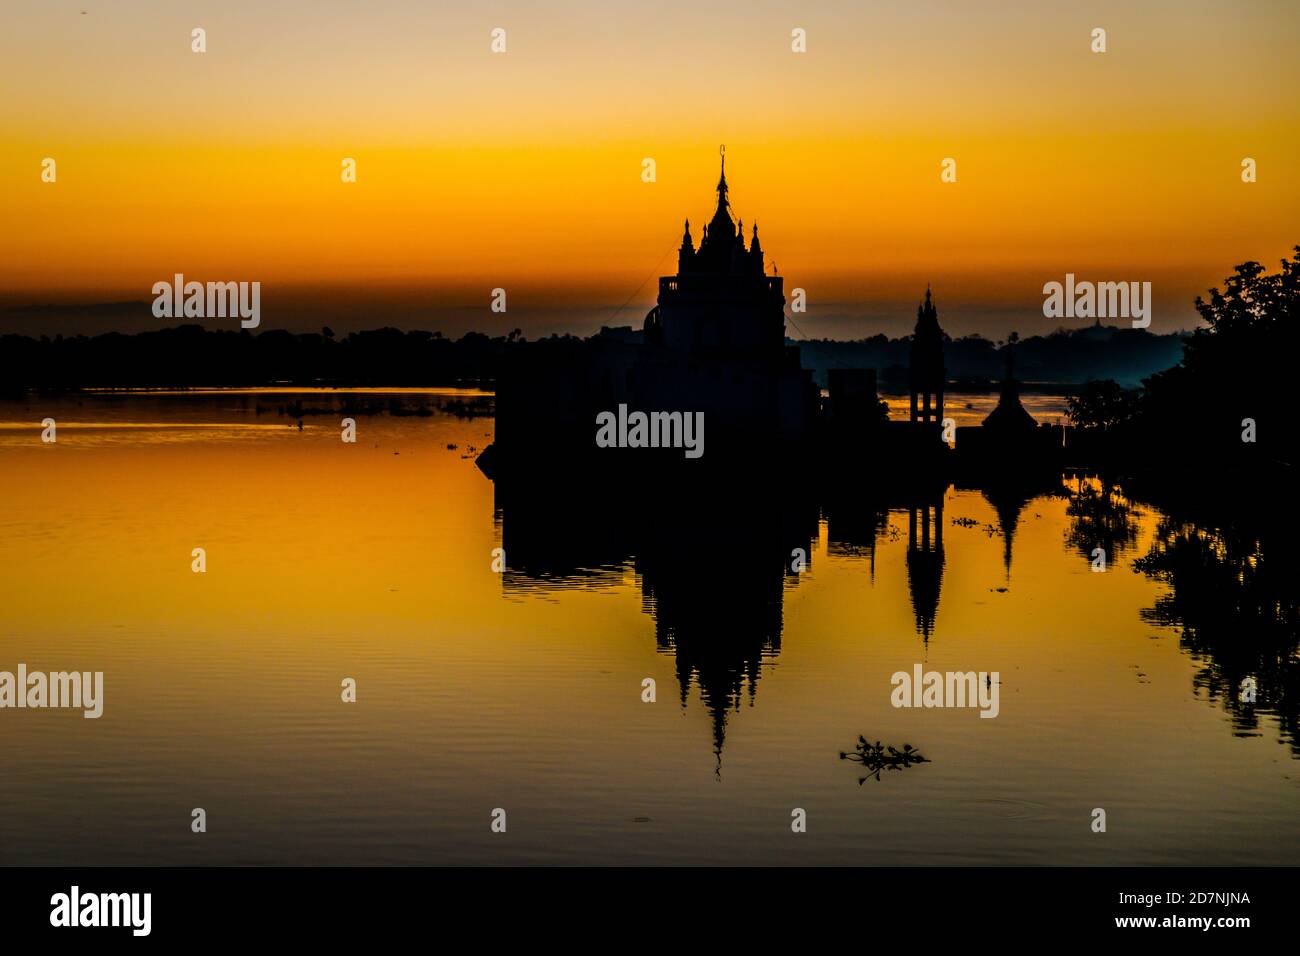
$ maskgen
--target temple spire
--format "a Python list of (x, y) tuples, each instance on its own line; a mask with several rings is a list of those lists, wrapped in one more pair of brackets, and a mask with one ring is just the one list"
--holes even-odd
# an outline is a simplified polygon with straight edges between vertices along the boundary
[(735, 236), (735, 228), (729, 210), (728, 187), (725, 177), (725, 146), (720, 146), (721, 166), (720, 178), (717, 186), (718, 200), (717, 207), (711, 221), (714, 231), (715, 241), (720, 237), (719, 228), (724, 222), (730, 235)]
[(1010, 436), (1014, 437), (1021, 433), (1032, 433), (1037, 429), (1037, 423), (1024, 407), (1019, 397), (1019, 387), (1014, 375), (1014, 348), (1019, 339), (1018, 333), (1012, 332), (1008, 337), (1007, 343), (1004, 348), (1005, 372), (998, 404), (983, 422), (985, 434), (997, 433), (999, 437)]
[(930, 285), (928, 283), (923, 303), (918, 306), (917, 319), (918, 317), (918, 330), (921, 326), (923, 322), (926, 326), (933, 324), (937, 327), (937, 310), (932, 300), (932, 294)]
[(689, 218), (685, 222), (682, 243), (679, 249), (679, 255), (678, 270), (679, 274), (686, 273), (692, 269), (695, 255), (695, 251), (690, 231)]
[(910, 422), (928, 424), (943, 422), (944, 388), (946, 380), (943, 352), (943, 333), (938, 323), (937, 312), (928, 283), (924, 301), (918, 305), (917, 318), (910, 349)]
[(1018, 333), (1012, 332), (1008, 337), (1005, 349), (1004, 377), (1001, 389), (1001, 399), (1008, 402), (1013, 401), (1019, 404), (1019, 393), (1018, 384), (1014, 375), (1014, 348), (1019, 339)]

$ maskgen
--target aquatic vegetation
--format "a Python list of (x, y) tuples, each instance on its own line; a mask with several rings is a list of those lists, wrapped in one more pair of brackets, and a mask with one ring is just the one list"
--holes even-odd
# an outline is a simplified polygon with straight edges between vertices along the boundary
[(850, 760), (860, 764), (867, 770), (867, 776), (859, 777), (858, 784), (862, 784), (869, 778), (880, 780), (882, 771), (895, 771), (904, 769), (917, 764), (931, 761), (910, 745), (905, 743), (900, 751), (892, 746), (883, 746), (879, 740), (872, 744), (864, 736), (860, 736), (854, 753), (840, 752), (839, 757), (843, 760)]

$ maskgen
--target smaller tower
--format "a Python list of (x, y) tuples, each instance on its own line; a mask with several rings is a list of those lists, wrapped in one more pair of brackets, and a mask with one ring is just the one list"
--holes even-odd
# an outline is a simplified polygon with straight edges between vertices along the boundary
[(753, 226), (750, 254), (751, 271), (753, 274), (761, 276), (765, 274), (764, 259), (757, 231), (756, 221)]
[(685, 222), (682, 244), (679, 250), (679, 258), (678, 273), (683, 274), (692, 270), (695, 255), (695, 251), (690, 231), (689, 218)]
[(911, 345), (909, 382), (910, 386), (910, 421), (914, 424), (940, 424), (944, 416), (944, 390), (946, 375), (943, 352), (943, 334), (937, 320), (937, 310), (932, 300), (931, 289), (927, 286), (924, 302), (918, 307), (917, 320)]
[(1005, 371), (998, 403), (992, 412), (984, 419), (983, 426), (985, 434), (1004, 442), (1022, 441), (1033, 436), (1037, 430), (1037, 423), (1024, 407), (1020, 399), (1018, 383), (1014, 374), (1014, 348), (1019, 336), (1013, 332), (1004, 348)]
[(731, 275), (743, 275), (748, 273), (748, 253), (745, 247), (743, 236), (743, 219), (738, 224), (735, 236), (734, 243), (731, 250), (730, 271)]

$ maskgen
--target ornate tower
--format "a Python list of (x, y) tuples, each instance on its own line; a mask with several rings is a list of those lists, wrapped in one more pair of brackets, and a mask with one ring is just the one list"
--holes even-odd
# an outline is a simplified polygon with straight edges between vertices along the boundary
[(786, 344), (783, 278), (765, 273), (764, 254), (755, 226), (747, 248), (742, 223), (734, 219), (724, 155), (716, 190), (716, 206), (696, 246), (686, 226), (679, 248), (677, 274), (660, 277), (657, 305), (646, 315), (642, 348), (624, 377), (630, 386), (632, 403), (643, 409), (680, 409), (705, 413), (709, 422), (711, 457), (750, 457), (773, 442), (805, 444), (814, 432), (820, 397), (811, 372), (801, 367), (798, 346)]
[(647, 329), (650, 339), (679, 354), (705, 357), (725, 355), (733, 359), (757, 360), (778, 368), (784, 362), (785, 334), (783, 279), (765, 274), (764, 254), (754, 225), (750, 247), (746, 247), (742, 224), (733, 219), (723, 155), (715, 211), (703, 229), (700, 244), (695, 247), (687, 224), (679, 250), (677, 275), (661, 278), (657, 308)]
[(944, 391), (946, 376), (943, 352), (943, 334), (937, 321), (937, 311), (932, 300), (930, 288), (927, 286), (924, 302), (918, 307), (917, 320), (911, 345), (910, 360), (910, 419), (912, 423), (937, 424), (943, 421)]
[(678, 273), (690, 272), (693, 267), (695, 255), (695, 251), (690, 231), (689, 218), (685, 222), (682, 244), (679, 249)]

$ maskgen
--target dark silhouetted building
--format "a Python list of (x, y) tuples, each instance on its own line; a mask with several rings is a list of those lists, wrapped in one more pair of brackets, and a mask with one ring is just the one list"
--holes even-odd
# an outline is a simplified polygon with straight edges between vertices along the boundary
[(678, 274), (660, 278), (658, 302), (645, 319), (644, 342), (633, 378), (633, 393), (637, 408), (703, 411), (711, 442), (717, 439), (723, 449), (746, 441), (798, 443), (811, 437), (820, 400), (811, 372), (801, 367), (798, 347), (786, 345), (783, 278), (767, 274), (756, 224), (747, 248), (742, 222), (733, 220), (724, 160), (714, 212), (695, 248), (687, 221), (678, 256)]
[(588, 340), (543, 341), (503, 369), (497, 385), (496, 440), (485, 463), (495, 469), (513, 459), (530, 460), (583, 457), (598, 464), (617, 458), (638, 465), (652, 459), (683, 462), (681, 450), (633, 449), (626, 451), (596, 448), (596, 416), (625, 404), (629, 412), (703, 413), (705, 464), (741, 457), (770, 456), (782, 449), (811, 443), (817, 424), (821, 396), (810, 371), (801, 367), (798, 347), (785, 343), (783, 278), (766, 274), (764, 254), (755, 225), (747, 246), (742, 223), (733, 219), (724, 165), (717, 187), (717, 205), (696, 247), (687, 222), (679, 250), (677, 274), (660, 278), (658, 300), (636, 338), (610, 329)]
[(917, 319), (910, 351), (909, 385), (910, 389), (910, 421), (914, 424), (941, 424), (944, 416), (944, 392), (946, 377), (943, 350), (943, 334), (938, 323), (937, 310), (932, 300), (931, 290), (927, 287), (924, 302), (918, 306)]
[(983, 422), (985, 439), (1010, 444), (1030, 440), (1039, 427), (1020, 401), (1018, 384), (1014, 376), (1014, 336), (1005, 347), (1005, 370), (998, 404)]

